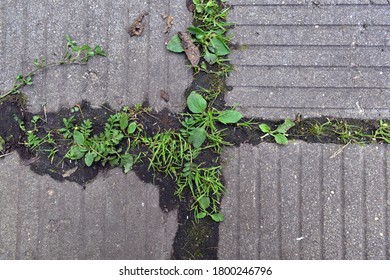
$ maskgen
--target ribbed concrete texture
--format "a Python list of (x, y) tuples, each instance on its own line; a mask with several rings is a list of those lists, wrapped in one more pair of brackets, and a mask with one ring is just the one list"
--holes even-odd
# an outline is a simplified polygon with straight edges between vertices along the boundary
[(228, 80), (228, 84), (234, 88), (226, 95), (226, 100), (229, 105), (239, 104), (241, 109), (247, 116), (269, 118), (293, 118), (298, 112), (308, 117), (327, 116), (361, 118), (390, 118), (390, 7), (387, 0), (326, 0), (314, 1), (300, 0), (282, 1), (230, 0), (233, 7), (229, 20), (235, 23), (233, 42), (237, 44), (237, 48), (231, 56), (235, 71)]
[(349, 146), (343, 148), (337, 145), (308, 144), (301, 142), (295, 142), (283, 147), (273, 144), (262, 144), (258, 146), (243, 145), (239, 148), (226, 150), (224, 174), (226, 182), (227, 192), (222, 201), (222, 211), (227, 219), (220, 227), (219, 255), (220, 259), (389, 259), (390, 253), (389, 217), (390, 211), (389, 181), (390, 173), (390, 152), (387, 145)]
[[(36, 112), (42, 109), (43, 104), (48, 111), (56, 111), (60, 106), (71, 107), (85, 98), (97, 107), (106, 102), (117, 109), (123, 106), (149, 101), (150, 105), (157, 110), (167, 107), (175, 112), (183, 108), (184, 101), (183, 92), (191, 81), (191, 71), (185, 64), (185, 56), (165, 51), (165, 44), (176, 31), (185, 30), (190, 23), (192, 15), (187, 10), (184, 2), (165, 0), (161, 1), (95, 0), (78, 1), (72, 0), (0, 0), (0, 62), (1, 66), (0, 77), (0, 89), (4, 90), (10, 87), (17, 73), (28, 73), (34, 59), (46, 57), (48, 62), (60, 59), (64, 50), (66, 32), (80, 44), (88, 43), (92, 46), (99, 43), (108, 53), (108, 57), (93, 59), (86, 66), (58, 67), (34, 78), (35, 85), (28, 90), (29, 109)], [(141, 37), (129, 37), (128, 27), (144, 11), (150, 14), (144, 18), (145, 30)], [(165, 24), (164, 16), (173, 16), (173, 26), (168, 34), (164, 34)], [(160, 94), (161, 89), (169, 93), (170, 99), (168, 103), (161, 99)]]
[(48, 176), (32, 176), (28, 166), (21, 164), (17, 155), (12, 155), (0, 161), (0, 220), (0, 259), (170, 259), (173, 241), (177, 228), (177, 212), (163, 213), (159, 207), (159, 192), (156, 186), (142, 183), (133, 172), (125, 176), (120, 169), (111, 170), (106, 174), (102, 174), (84, 190), (77, 184), (68, 182), (60, 183), (53, 180)]

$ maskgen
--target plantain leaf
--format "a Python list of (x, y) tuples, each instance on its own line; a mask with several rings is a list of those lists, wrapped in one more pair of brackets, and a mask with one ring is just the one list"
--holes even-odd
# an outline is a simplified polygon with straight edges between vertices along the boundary
[(232, 124), (236, 123), (243, 117), (241, 113), (234, 110), (227, 110), (220, 112), (218, 117), (217, 120), (224, 124)]
[(211, 43), (213, 48), (213, 51), (216, 55), (221, 56), (227, 55), (230, 53), (230, 49), (229, 48), (226, 44), (226, 43), (219, 39), (220, 38), (215, 37), (211, 39)]
[(277, 144), (283, 145), (287, 145), (288, 144), (288, 140), (286, 136), (282, 134), (278, 134), (274, 135), (275, 140)]
[(199, 94), (195, 92), (191, 92), (187, 99), (187, 103), (188, 107), (192, 113), (203, 113), (205, 110), (207, 106), (207, 101)]
[(215, 213), (217, 214), (212, 214), (211, 217), (215, 222), (220, 222), (224, 221), (224, 217), (223, 214), (219, 213)]
[(206, 139), (207, 134), (204, 128), (195, 128), (190, 132), (189, 141), (195, 148), (200, 148)]
[(264, 133), (268, 133), (272, 130), (271, 129), (267, 124), (264, 123), (259, 125), (260, 130)]
[(210, 201), (209, 197), (203, 197), (199, 199), (199, 204), (202, 209), (205, 210), (210, 206)]
[(184, 52), (184, 48), (182, 46), (182, 42), (178, 34), (175, 34), (170, 40), (167, 45), (167, 49), (173, 52), (178, 53)]

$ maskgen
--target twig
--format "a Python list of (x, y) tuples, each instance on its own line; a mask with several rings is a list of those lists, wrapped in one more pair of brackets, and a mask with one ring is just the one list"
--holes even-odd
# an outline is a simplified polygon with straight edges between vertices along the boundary
[(334, 158), (342, 152), (343, 152), (343, 150), (352, 142), (350, 141), (345, 145), (343, 146), (339, 149), (331, 156), (330, 155), (330, 159), (333, 159)]
[(14, 154), (14, 152), (9, 152), (11, 153), (5, 153), (7, 154), (0, 155), (0, 158), (3, 158), (10, 155)]

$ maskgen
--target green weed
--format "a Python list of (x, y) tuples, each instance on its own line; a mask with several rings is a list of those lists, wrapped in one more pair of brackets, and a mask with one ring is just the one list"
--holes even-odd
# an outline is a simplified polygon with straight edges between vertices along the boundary
[(285, 121), (281, 124), (274, 130), (271, 130), (270, 126), (264, 123), (260, 124), (259, 127), (262, 132), (266, 134), (260, 138), (264, 138), (268, 136), (272, 136), (277, 144), (283, 145), (287, 145), (288, 143), (287, 133), (289, 129), (295, 126), (295, 123), (289, 119), (285, 119)]
[(177, 182), (178, 188), (175, 194), (181, 197), (186, 189), (189, 188), (192, 197), (194, 201), (191, 206), (191, 207), (194, 212), (196, 219), (201, 219), (210, 216), (214, 221), (219, 222), (223, 221), (224, 219), (223, 215), (218, 211), (218, 207), (222, 195), (224, 191), (224, 187), (221, 181), (221, 166), (216, 166), (205, 168), (201, 167), (201, 165), (196, 165), (192, 163), (186, 163), (183, 170)]
[(80, 126), (75, 125), (68, 119), (63, 119), (65, 127), (59, 130), (66, 139), (72, 138), (72, 144), (65, 157), (72, 160), (79, 160), (83, 159), (86, 166), (90, 166), (94, 163), (100, 162), (104, 167), (107, 163), (113, 166), (121, 166), (126, 174), (132, 169), (133, 164), (140, 159), (142, 154), (134, 155), (129, 152), (131, 148), (135, 148), (139, 146), (141, 142), (141, 138), (140, 134), (142, 130), (136, 121), (132, 121), (129, 114), (121, 112), (110, 116), (105, 124), (104, 131), (99, 134), (93, 135), (93, 123), (89, 120), (83, 120)]
[(15, 79), (13, 85), (10, 89), (6, 90), (4, 94), (0, 95), (0, 100), (8, 96), (13, 94), (17, 94), (21, 93), (21, 88), (27, 85), (32, 85), (34, 75), (43, 70), (61, 65), (80, 64), (86, 64), (91, 57), (98, 56), (107, 56), (106, 52), (98, 44), (93, 48), (87, 45), (78, 46), (77, 42), (71, 39), (67, 33), (66, 36), (66, 44), (65, 51), (61, 59), (57, 61), (51, 63), (47, 63), (45, 59), (36, 59), (33, 61), (34, 69), (25, 75), (18, 74)]
[(181, 133), (188, 138), (189, 142), (196, 148), (200, 148), (207, 139), (209, 145), (205, 148), (213, 148), (218, 152), (220, 152), (223, 145), (229, 145), (229, 143), (223, 140), (222, 133), (223, 131), (218, 130), (215, 123), (218, 122), (224, 124), (235, 124), (242, 118), (242, 114), (237, 111), (232, 109), (228, 110), (219, 111), (213, 108), (209, 108), (207, 105), (207, 101), (199, 94), (193, 91), (187, 98), (187, 105), (191, 113), (189, 114), (183, 114), (184, 120), (182, 123), (184, 129), (181, 129)]

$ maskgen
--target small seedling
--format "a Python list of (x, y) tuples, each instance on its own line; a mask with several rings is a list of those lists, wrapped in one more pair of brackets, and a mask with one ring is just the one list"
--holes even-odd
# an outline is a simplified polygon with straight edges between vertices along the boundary
[(181, 131), (184, 135), (189, 137), (189, 142), (196, 148), (200, 148), (207, 139), (211, 142), (211, 145), (219, 150), (220, 147), (229, 143), (223, 141), (220, 133), (215, 126), (215, 122), (217, 121), (223, 124), (235, 124), (242, 118), (242, 114), (234, 109), (220, 111), (213, 109), (208, 109), (207, 102), (201, 95), (195, 92), (191, 92), (187, 99), (187, 106), (192, 114), (182, 114), (187, 116), (182, 123), (184, 127)]
[(93, 48), (88, 45), (83, 45), (79, 47), (76, 41), (72, 40), (68, 34), (65, 35), (66, 43), (65, 52), (62, 58), (58, 61), (47, 63), (45, 58), (41, 59), (34, 59), (33, 64), (36, 67), (26, 75), (18, 74), (15, 79), (13, 86), (8, 90), (6, 90), (4, 94), (0, 95), (0, 100), (12, 94), (19, 94), (24, 86), (33, 84), (33, 76), (42, 70), (54, 67), (61, 65), (80, 64), (86, 64), (91, 57), (98, 56), (107, 56), (106, 52), (98, 44)]
[(268, 136), (272, 136), (275, 140), (276, 143), (282, 145), (286, 145), (288, 144), (288, 140), (287, 135), (288, 137), (287, 131), (291, 128), (295, 126), (295, 123), (289, 119), (285, 119), (285, 121), (281, 124), (274, 130), (270, 130), (272, 129), (267, 124), (263, 123), (259, 125), (260, 130), (266, 134), (261, 137), (262, 139)]
[(373, 134), (372, 138), (376, 140), (382, 140), (387, 143), (390, 144), (390, 123), (380, 120), (379, 123), (379, 127)]

